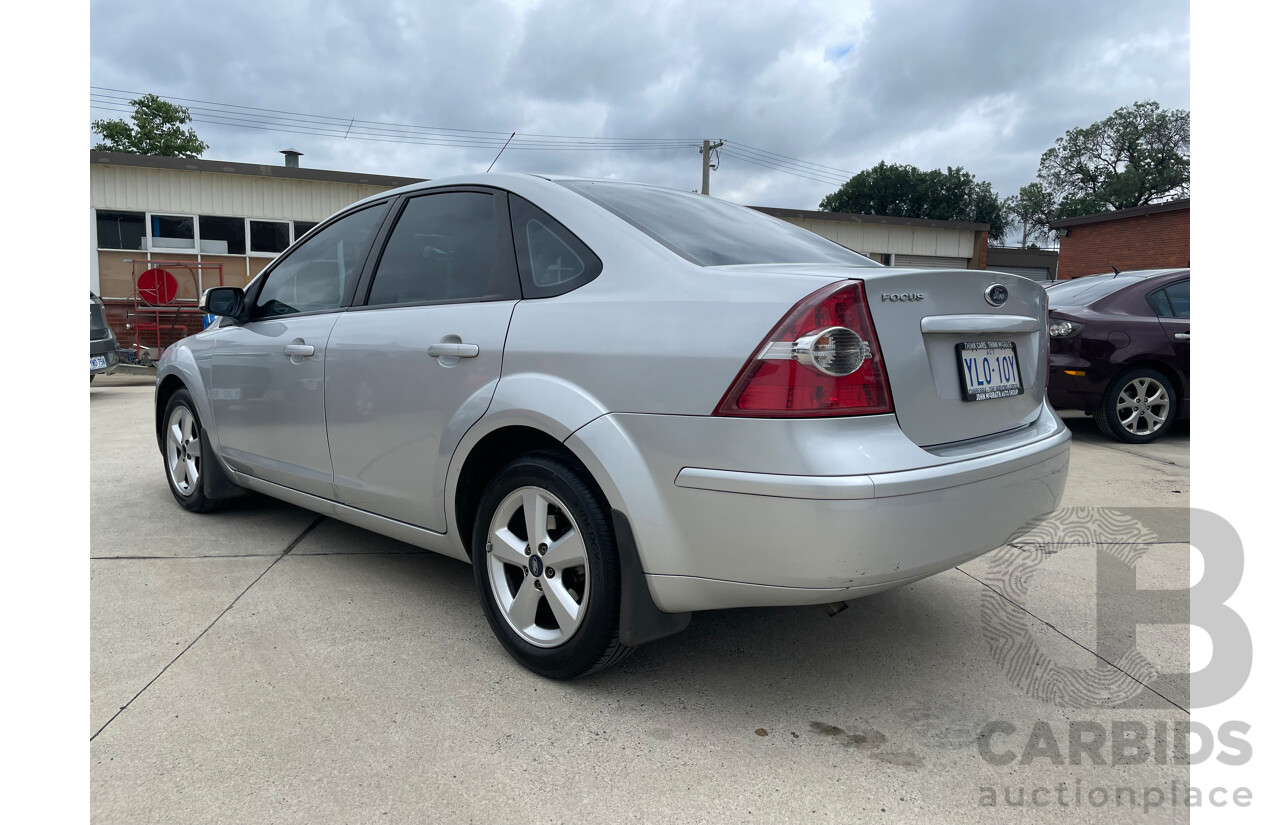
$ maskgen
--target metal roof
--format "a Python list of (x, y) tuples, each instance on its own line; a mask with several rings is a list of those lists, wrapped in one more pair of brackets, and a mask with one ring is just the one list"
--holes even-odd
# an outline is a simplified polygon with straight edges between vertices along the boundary
[(426, 179), (369, 174), (277, 165), (253, 164), (202, 159), (106, 152), (91, 150), (91, 164), (122, 166), (277, 178), (397, 187), (422, 182)]

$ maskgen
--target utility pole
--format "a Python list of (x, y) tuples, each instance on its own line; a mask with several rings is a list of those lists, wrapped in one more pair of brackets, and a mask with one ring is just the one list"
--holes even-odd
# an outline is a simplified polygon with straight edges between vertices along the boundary
[(723, 146), (723, 141), (719, 141), (713, 144), (708, 140), (703, 140), (701, 149), (702, 159), (702, 183), (701, 194), (705, 195), (709, 195), (710, 171), (711, 171), (710, 160), (710, 155), (711, 151)]

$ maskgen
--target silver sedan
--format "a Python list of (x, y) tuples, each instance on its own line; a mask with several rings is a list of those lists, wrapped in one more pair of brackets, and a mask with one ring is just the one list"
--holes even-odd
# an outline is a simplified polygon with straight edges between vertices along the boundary
[(397, 190), (354, 204), (308, 233), (245, 288), (213, 288), (202, 300), (216, 324), (168, 349), (158, 367), (156, 433), (172, 495), (188, 511), (207, 512), (246, 490), (257, 491), (473, 564), (481, 605), (500, 643), (523, 665), (552, 679), (578, 676), (618, 662), (639, 644), (683, 630), (693, 611), (747, 606), (828, 604), (899, 587), (1004, 545), (1058, 506), (1068, 469), (1069, 432), (1046, 402), (1046, 292), (1029, 279), (979, 270), (890, 269), (785, 222), (716, 199), (639, 184), (505, 174), (439, 180)]

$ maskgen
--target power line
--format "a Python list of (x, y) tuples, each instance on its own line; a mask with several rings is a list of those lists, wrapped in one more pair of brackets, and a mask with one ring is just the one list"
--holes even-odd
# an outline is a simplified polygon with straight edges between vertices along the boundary
[[(251, 116), (260, 119), (274, 120), (302, 118), (321, 121), (328, 121), (331, 125), (345, 128), (349, 122), (383, 130), (393, 129), (466, 135), (478, 140), (493, 141), (496, 146), (506, 139), (510, 132), (463, 129), (372, 121), (355, 118), (313, 114), (172, 96), (163, 99), (193, 103), (217, 107), (226, 113), (248, 116), (252, 113), (266, 113)], [(592, 136), (577, 136), (525, 133), (514, 142), (531, 138), (538, 142), (556, 142), (573, 141), (577, 142), (634, 144), (643, 143), (678, 143), (682, 146), (699, 145), (700, 140), (691, 138), (615, 138)], [(91, 95), (103, 100), (126, 102), (142, 95), (142, 93), (104, 87), (91, 86)], [(317, 126), (328, 125), (317, 122)]]
[[(232, 117), (215, 113), (209, 114), (193, 109), (190, 111), (192, 122), (243, 128), (344, 139), (417, 145), (493, 149), (501, 145), (501, 141), (490, 143), (481, 138), (453, 138), (437, 135), (390, 135), (377, 132), (319, 126), (309, 128), (297, 123), (277, 123), (270, 120), (256, 120)], [(516, 137), (509, 148), (536, 151), (604, 151), (671, 150), (695, 147), (694, 142), (646, 143), (609, 143), (522, 141)], [(106, 103), (91, 103), (91, 109), (112, 113), (132, 113), (132, 107)]]
[[(164, 97), (186, 106), (193, 122), (230, 127), (341, 139), (467, 149), (500, 149), (532, 151), (670, 151), (701, 147), (702, 140), (686, 138), (638, 138), (536, 134), (527, 134), (385, 122), (226, 103), (186, 97)], [(774, 171), (834, 186), (843, 185), (853, 172), (750, 146), (736, 141), (726, 140), (718, 151), (728, 157)], [(144, 93), (106, 87), (90, 86), (91, 109), (112, 113), (132, 113), (134, 108), (128, 102)]]
[(855, 173), (848, 170), (817, 164), (811, 162), (753, 147), (734, 141), (725, 141), (732, 144), (740, 151), (748, 150), (752, 154), (770, 156), (785, 161), (792, 161), (796, 164), (812, 167), (822, 170), (838, 173), (845, 176), (853, 176)]
[(843, 185), (847, 179), (837, 179), (833, 176), (829, 177), (820, 177), (798, 171), (794, 169), (775, 165), (755, 159), (731, 150), (726, 147), (719, 150), (726, 156), (775, 171), (835, 186)]

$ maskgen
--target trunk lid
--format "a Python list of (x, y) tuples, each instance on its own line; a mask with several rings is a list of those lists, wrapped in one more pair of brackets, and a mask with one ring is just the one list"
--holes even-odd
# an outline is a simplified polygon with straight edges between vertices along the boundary
[[(913, 442), (925, 447), (979, 438), (1027, 425), (1036, 419), (1045, 396), (1047, 345), (1045, 326), (1046, 292), (1040, 285), (1024, 277), (983, 270), (904, 270), (888, 268), (857, 273), (864, 279), (869, 306), (885, 362), (900, 428)], [(1007, 353), (1006, 342), (1013, 345), (1022, 393), (983, 400), (965, 400), (961, 361), (956, 349), (962, 345), (997, 345), (989, 351)], [(990, 287), (1004, 286), (1009, 296), (1000, 306), (993, 306), (986, 298)], [(969, 382), (979, 394), (984, 383), (980, 374)]]
[[(789, 275), (862, 280), (888, 378), (896, 417), (906, 437), (925, 448), (986, 437), (1035, 422), (1046, 393), (1047, 334), (1045, 329), (1046, 291), (1030, 278), (986, 270), (911, 269), (882, 267), (853, 268), (817, 265), (769, 265), (726, 269), (785, 271)], [(1003, 353), (1005, 343), (1013, 344), (1022, 391), (1019, 395), (964, 401), (958, 344), (995, 344), (994, 352)], [(987, 289), (998, 284), (1007, 289), (1008, 298), (996, 307), (986, 300)]]

